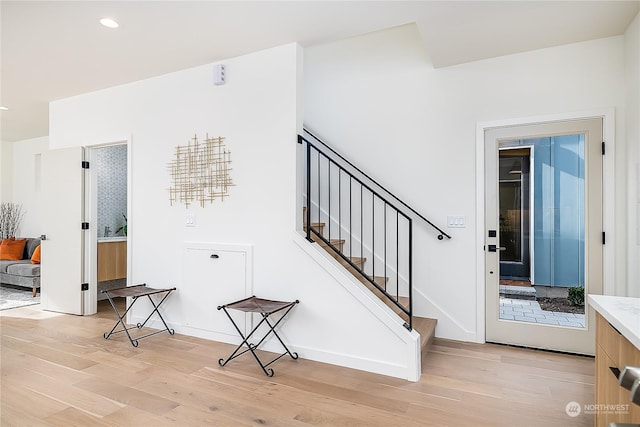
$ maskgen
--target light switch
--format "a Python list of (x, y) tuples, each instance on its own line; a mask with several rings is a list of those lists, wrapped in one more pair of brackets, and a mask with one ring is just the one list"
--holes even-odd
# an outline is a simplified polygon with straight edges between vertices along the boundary
[(195, 215), (193, 214), (186, 214), (185, 219), (185, 225), (189, 227), (194, 227), (195, 225)]
[(447, 217), (447, 227), (450, 228), (464, 228), (465, 226), (465, 218), (464, 216), (454, 215), (450, 215), (448, 216)]

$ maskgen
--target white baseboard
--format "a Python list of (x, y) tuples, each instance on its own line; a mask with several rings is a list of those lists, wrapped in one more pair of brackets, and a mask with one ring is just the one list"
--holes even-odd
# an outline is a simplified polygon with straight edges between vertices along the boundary
[[(371, 358), (356, 357), (348, 354), (328, 351), (315, 347), (299, 345), (285, 341), (290, 351), (297, 353), (300, 358), (349, 368), (403, 379), (414, 382), (419, 380), (420, 376), (419, 344), (418, 345), (418, 366), (411, 369), (405, 366)], [(199, 338), (236, 345), (240, 344), (242, 340), (238, 336), (168, 323), (170, 329), (174, 329), (176, 333)], [(281, 345), (276, 339), (270, 338), (260, 346), (260, 350), (268, 351), (279, 354), (283, 352)], [(153, 319), (148, 322), (146, 326), (155, 329), (165, 329), (160, 319)], [(144, 317), (132, 316), (128, 322), (134, 324), (144, 321)], [(405, 345), (407, 353), (416, 358), (415, 348), (412, 349), (410, 343)], [(220, 358), (227, 358), (229, 354), (212, 354), (212, 358), (216, 361)], [(135, 330), (132, 335), (135, 339)], [(272, 366), (277, 366), (277, 363)]]

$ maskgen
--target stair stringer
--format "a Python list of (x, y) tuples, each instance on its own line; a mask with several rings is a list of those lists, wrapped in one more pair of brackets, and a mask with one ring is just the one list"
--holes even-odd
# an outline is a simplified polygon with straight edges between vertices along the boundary
[(370, 366), (372, 372), (403, 378), (416, 383), (420, 378), (421, 372), (421, 336), (416, 330), (409, 331), (403, 326), (405, 322), (363, 284), (317, 243), (311, 243), (299, 232), (294, 232), (293, 240), (299, 246), (346, 290), (379, 321), (379, 327), (385, 327), (399, 338), (403, 345), (399, 350), (405, 353), (406, 364), (403, 376), (398, 372), (391, 372), (384, 366)]

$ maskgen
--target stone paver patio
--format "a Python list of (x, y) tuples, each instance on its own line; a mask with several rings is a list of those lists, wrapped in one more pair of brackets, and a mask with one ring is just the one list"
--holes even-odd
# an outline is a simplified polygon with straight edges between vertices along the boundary
[(533, 323), (537, 323), (570, 327), (585, 328), (585, 314), (578, 314), (546, 311), (542, 309), (537, 301), (531, 300), (523, 300), (500, 297), (500, 320), (512, 320)]

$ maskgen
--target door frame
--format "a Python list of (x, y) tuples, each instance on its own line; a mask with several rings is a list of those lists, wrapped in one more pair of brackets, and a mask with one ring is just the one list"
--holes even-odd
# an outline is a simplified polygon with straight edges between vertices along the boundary
[(486, 286), (485, 279), (486, 275), (485, 266), (485, 187), (486, 183), (485, 158), (485, 131), (491, 128), (509, 126), (514, 126), (581, 119), (602, 118), (603, 122), (603, 134), (606, 145), (606, 152), (603, 163), (603, 229), (607, 232), (606, 243), (603, 247), (603, 295), (614, 295), (615, 273), (614, 255), (615, 249), (615, 230), (614, 226), (615, 210), (615, 110), (611, 108), (569, 113), (496, 120), (492, 121), (478, 122), (476, 126), (476, 275), (477, 279), (476, 294), (476, 332), (477, 342), (486, 343), (486, 307), (485, 300)]
[[(127, 223), (128, 227), (127, 234), (127, 285), (131, 285), (132, 269), (133, 236), (131, 231), (136, 229), (130, 226), (135, 222), (132, 207), (132, 177), (133, 173), (132, 162), (132, 140), (130, 136), (118, 138), (110, 138), (103, 141), (84, 145), (88, 153), (88, 160), (92, 161), (93, 150), (116, 145), (127, 145)], [(85, 279), (89, 284), (89, 290), (83, 294), (84, 299), (85, 315), (91, 315), (97, 313), (97, 233), (90, 232), (85, 234), (85, 248), (84, 255)], [(90, 224), (90, 229), (94, 229), (97, 225), (97, 178), (95, 174), (95, 168), (92, 169), (90, 164), (87, 184), (85, 188), (85, 214)]]

